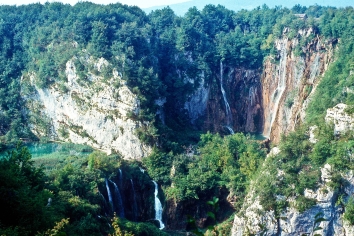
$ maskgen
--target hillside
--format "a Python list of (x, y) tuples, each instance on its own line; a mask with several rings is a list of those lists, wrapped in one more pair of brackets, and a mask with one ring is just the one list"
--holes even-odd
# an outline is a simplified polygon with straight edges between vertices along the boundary
[[(195, 234), (243, 235), (247, 234), (292, 235), (350, 235), (354, 230), (353, 170), (354, 44), (354, 11), (352, 7), (336, 8), (316, 5), (308, 7), (297, 6), (290, 8), (264, 6), (251, 10), (234, 11), (221, 6), (208, 5), (200, 10), (192, 8), (182, 17), (177, 16), (169, 7), (146, 14), (142, 9), (119, 4), (103, 5), (81, 2), (73, 6), (58, 3), (34, 4), (23, 6), (0, 6), (0, 149), (9, 152), (0, 158), (0, 207), (10, 213), (0, 217), (0, 234), (9, 235), (161, 235), (191, 232)], [(54, 142), (64, 146), (65, 154), (56, 154), (56, 150), (45, 157), (32, 159), (27, 149), (22, 147), (19, 141), (34, 143)]]
[(353, 3), (351, 3), (346, 0), (341, 0), (337, 1), (333, 0), (314, 0), (306, 1), (302, 0), (280, 1), (264, 1), (256, 0), (246, 1), (224, 0), (220, 0), (216, 3), (215, 1), (201, 0), (192, 0), (181, 3), (168, 5), (156, 6), (142, 9), (147, 13), (149, 13), (154, 10), (161, 9), (168, 6), (174, 11), (177, 16), (183, 16), (188, 10), (190, 8), (195, 6), (197, 9), (201, 10), (208, 4), (213, 4), (217, 5), (219, 4), (231, 10), (235, 11), (239, 11), (243, 9), (247, 10), (251, 10), (257, 7), (260, 7), (265, 4), (270, 7), (273, 8), (277, 6), (283, 6), (281, 7), (291, 8), (297, 4), (308, 7), (312, 5), (328, 6), (335, 7), (342, 7), (353, 6)]

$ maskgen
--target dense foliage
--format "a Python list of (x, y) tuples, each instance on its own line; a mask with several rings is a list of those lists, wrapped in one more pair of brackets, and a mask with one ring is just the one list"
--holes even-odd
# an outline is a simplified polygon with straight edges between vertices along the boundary
[[(133, 178), (138, 182), (151, 182), (147, 175), (142, 175), (136, 164), (123, 162), (118, 156), (108, 156), (99, 152), (94, 152), (87, 157), (71, 155), (58, 158), (51, 156), (45, 157), (45, 160), (37, 159), (31, 160), (31, 155), (26, 147), (19, 146), (0, 159), (0, 207), (4, 212), (0, 218), (0, 234), (9, 236), (24, 235), (107, 235), (114, 232), (110, 225), (113, 215), (112, 211), (105, 201), (102, 193), (105, 189), (105, 179), (115, 176), (119, 167), (124, 169), (126, 178)], [(118, 226), (123, 230), (127, 229), (135, 235), (166, 235), (151, 223), (136, 223), (121, 219)], [(45, 168), (37, 167), (40, 163), (46, 163)]]
[[(246, 188), (252, 178), (257, 172), (258, 168), (265, 158), (266, 150), (257, 141), (252, 140), (250, 136), (246, 136), (240, 133), (222, 138), (218, 135), (208, 133), (201, 136), (201, 140), (196, 150), (192, 150), (189, 154), (173, 156), (170, 154), (163, 154), (156, 151), (150, 157), (143, 160), (144, 165), (153, 178), (158, 180), (166, 185), (172, 185), (166, 189), (167, 198), (173, 198), (178, 201), (182, 201), (190, 199), (198, 199), (203, 196), (218, 196), (220, 188), (226, 188), (237, 198), (242, 199), (246, 192)], [(237, 203), (242, 204), (242, 201)]]

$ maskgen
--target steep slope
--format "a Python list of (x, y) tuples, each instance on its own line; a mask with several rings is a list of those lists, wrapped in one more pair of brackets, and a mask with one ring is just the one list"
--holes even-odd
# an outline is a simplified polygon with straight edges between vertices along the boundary
[[(135, 130), (143, 125), (141, 123), (132, 119), (132, 114), (139, 112), (140, 106), (139, 101), (124, 83), (117, 71), (113, 71), (111, 78), (105, 78), (100, 72), (109, 64), (106, 60), (102, 58), (96, 61), (88, 55), (78, 58), (75, 57), (67, 62), (65, 71), (67, 82), (52, 86), (48, 88), (39, 88), (34, 82), (39, 79), (35, 73), (31, 73), (28, 77), (23, 79), (21, 83), (29, 83), (30, 88), (28, 93), (24, 94), (26, 100), (29, 113), (30, 126), (35, 134), (39, 136), (45, 136), (55, 141), (64, 141), (82, 144), (84, 143), (109, 153), (113, 151), (120, 153), (123, 157), (133, 159), (139, 159), (147, 156), (151, 152), (151, 148), (143, 144), (136, 135)], [(97, 71), (95, 76), (90, 70), (84, 75), (85, 79), (81, 79), (76, 68), (80, 60), (88, 67), (93, 68)]]
[(351, 203), (354, 190), (354, 179), (351, 162), (353, 145), (352, 138), (352, 131), (354, 120), (353, 115), (349, 114), (344, 110), (347, 106), (343, 104), (339, 104), (333, 108), (328, 109), (326, 119), (328, 125), (314, 126), (292, 133), (282, 142), (280, 148), (274, 148), (267, 157), (257, 176), (250, 184), (250, 189), (241, 211), (235, 216), (231, 235), (239, 236), (247, 234), (294, 235), (350, 235), (354, 234), (354, 228), (352, 220)]
[[(283, 37), (275, 41), (276, 55), (266, 58), (262, 68), (258, 70), (252, 70), (240, 67), (232, 67), (225, 64), (220, 69), (220, 73), (215, 75), (213, 83), (207, 83), (204, 79), (199, 89), (191, 95), (185, 105), (193, 124), (199, 117), (204, 121), (203, 129), (228, 134), (227, 126), (238, 132), (263, 133), (263, 135), (276, 143), (280, 141), (280, 136), (294, 130), (296, 126), (304, 122), (306, 109), (312, 95), (326, 70), (333, 59), (333, 45), (335, 41), (329, 41), (321, 38), (310, 29), (299, 31), (297, 37), (293, 39), (287, 38), (287, 28), (283, 33)], [(230, 109), (229, 115), (227, 109)]]
[[(286, 134), (290, 131), (293, 131), (297, 125), (304, 122), (305, 116), (305, 111), (317, 86), (326, 70), (333, 59), (333, 48), (332, 41), (327, 41), (314, 34), (311, 29), (299, 32), (300, 38), (291, 40), (286, 37), (275, 41), (275, 46), (278, 52), (276, 59), (270, 57), (265, 61), (262, 78), (262, 104), (264, 112), (263, 135), (275, 142), (279, 142), (281, 134)], [(309, 41), (306, 45), (301, 47), (299, 43), (307, 40)], [(300, 54), (296, 49), (300, 47)]]

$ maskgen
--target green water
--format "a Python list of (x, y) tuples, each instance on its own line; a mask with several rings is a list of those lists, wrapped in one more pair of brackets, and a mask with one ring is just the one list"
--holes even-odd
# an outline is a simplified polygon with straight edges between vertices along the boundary
[[(49, 143), (33, 143), (23, 145), (26, 146), (31, 154), (33, 159), (44, 158), (54, 158), (70, 156), (86, 156), (90, 154), (94, 150), (90, 147), (85, 145), (81, 145), (69, 143), (56, 143), (53, 142)], [(6, 156), (7, 152), (8, 151), (3, 151), (5, 152), (0, 153), (0, 157)]]
[(267, 139), (267, 137), (266, 137), (261, 133), (245, 133), (245, 135), (250, 135), (250, 137), (254, 140), (262, 141)]

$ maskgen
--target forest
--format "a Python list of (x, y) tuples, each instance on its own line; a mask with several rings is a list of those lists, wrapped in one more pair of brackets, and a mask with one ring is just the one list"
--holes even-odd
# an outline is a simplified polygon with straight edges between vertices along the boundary
[[(120, 4), (99, 5), (88, 2), (80, 2), (73, 6), (49, 2), (19, 6), (0, 6), (0, 150), (5, 154), (0, 157), (0, 208), (3, 213), (0, 217), (0, 235), (168, 235), (183, 235), (187, 230), (196, 235), (230, 235), (234, 215), (240, 212), (247, 195), (251, 190), (258, 195), (264, 210), (274, 211), (277, 221), (289, 206), (301, 213), (316, 205), (316, 201), (304, 195), (305, 189), (315, 190), (321, 181), (321, 168), (327, 163), (332, 166), (332, 179), (328, 187), (336, 193), (336, 202), (345, 209), (344, 220), (354, 226), (354, 199), (343, 191), (348, 184), (341, 173), (353, 170), (353, 134), (350, 130), (340, 135), (333, 134), (333, 125), (323, 122), (327, 109), (344, 102), (350, 115), (354, 113), (354, 94), (350, 92), (354, 85), (354, 11), (352, 7), (342, 8), (296, 5), (292, 8), (260, 6), (252, 10), (231, 11), (220, 5), (206, 5), (202, 11), (191, 7), (184, 16), (178, 16), (168, 7), (147, 14), (138, 8)], [(321, 80), (306, 111), (306, 120), (287, 136), (283, 135), (278, 146), (282, 150), (279, 154), (267, 157), (269, 150), (277, 144), (257, 141), (252, 134), (236, 133), (231, 135), (206, 131), (192, 125), (182, 107), (192, 93), (197, 90), (202, 80), (212, 84), (220, 70), (220, 61), (236, 68), (261, 69), (265, 60), (271, 57), (276, 61), (278, 53), (273, 43), (281, 37), (298, 38), (299, 43), (294, 50), (299, 57), (306, 55), (306, 45), (316, 36), (332, 42), (335, 48), (334, 60)], [(22, 81), (34, 72), (38, 75), (33, 83), (39, 88), (48, 88), (57, 85), (63, 93), (67, 92), (65, 69), (68, 60), (85, 52), (97, 59), (104, 57), (110, 64), (99, 73), (105, 78), (111, 78), (114, 67), (119, 72), (129, 88), (139, 99), (141, 108), (138, 114), (131, 113), (130, 118), (140, 122), (149, 122), (150, 126), (137, 129), (136, 133), (142, 142), (152, 147), (152, 154), (140, 161), (125, 160), (118, 152), (109, 155), (85, 146), (78, 149), (91, 149), (87, 156), (68, 155), (48, 158), (31, 158), (31, 154), (21, 140), (45, 143), (49, 138), (37, 136), (32, 132), (23, 94), (32, 88)], [(204, 208), (205, 212), (176, 215), (187, 224), (186, 228), (160, 230), (151, 210), (142, 206), (153, 206), (153, 187), (152, 180), (156, 181), (160, 191), (158, 195), (165, 209), (172, 203), (187, 207), (192, 205)], [(145, 199), (125, 211), (130, 213), (123, 217), (108, 199), (108, 188), (118, 185), (120, 189), (134, 188), (133, 181)], [(95, 70), (77, 57), (75, 63), (81, 83), (89, 83), (85, 72)], [(164, 105), (165, 123), (160, 120), (156, 112), (159, 108), (155, 101), (163, 97), (167, 101)], [(309, 127), (315, 125), (317, 142), (310, 142)], [(301, 37), (298, 32), (310, 28), (314, 33), (310, 37)], [(279, 169), (283, 170), (283, 178), (277, 179)], [(306, 14), (306, 19), (299, 18), (297, 14)], [(251, 188), (251, 183), (256, 183), (257, 189)], [(123, 169), (124, 178), (117, 173)], [(136, 195), (126, 195), (126, 199), (132, 198)], [(231, 205), (226, 199), (232, 198)]]

